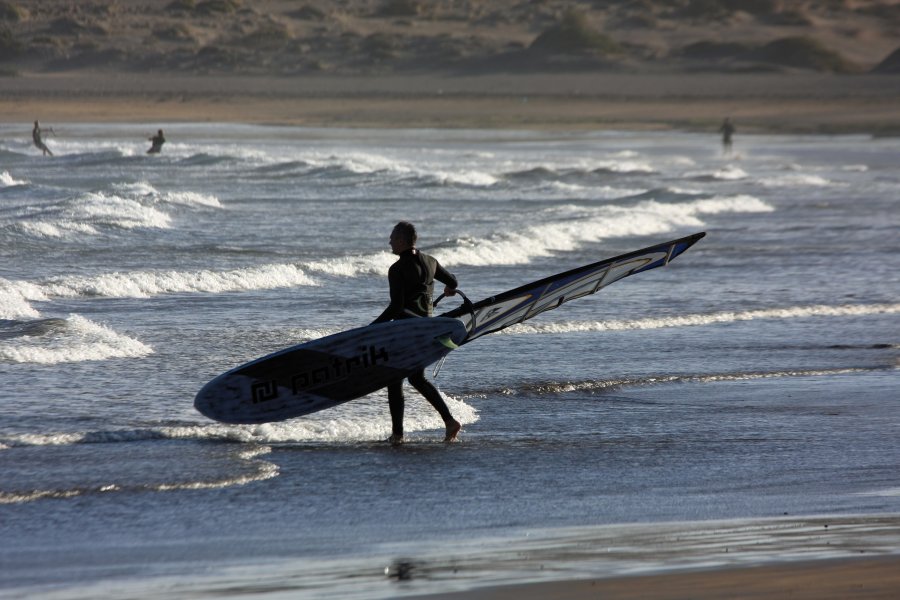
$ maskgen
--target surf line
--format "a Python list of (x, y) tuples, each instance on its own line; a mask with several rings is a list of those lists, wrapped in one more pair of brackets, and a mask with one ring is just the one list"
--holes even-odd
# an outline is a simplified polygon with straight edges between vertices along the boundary
[(738, 312), (726, 312), (665, 317), (652, 317), (644, 319), (630, 320), (590, 321), (550, 324), (521, 324), (511, 327), (507, 334), (529, 334), (635, 330), (698, 326), (755, 320), (778, 319), (792, 319), (818, 317), (864, 316), (900, 313), (900, 303), (890, 304), (856, 305), (815, 305), (770, 309), (761, 309)]

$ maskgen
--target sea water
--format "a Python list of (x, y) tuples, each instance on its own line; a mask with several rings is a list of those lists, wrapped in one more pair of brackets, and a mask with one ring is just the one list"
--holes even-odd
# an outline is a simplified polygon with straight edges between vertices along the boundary
[[(648, 532), (695, 531), (744, 531), (746, 520), (815, 515), (831, 520), (900, 513), (900, 259), (900, 139), (739, 134), (732, 154), (724, 156), (715, 136), (692, 133), (325, 129), (217, 124), (54, 124), (51, 159), (31, 146), (27, 123), (0, 127), (0, 595), (56, 597), (179, 597), (287, 592), (287, 597), (385, 597), (536, 576), (533, 556), (554, 573), (619, 572), (678, 559), (634, 554), (633, 547), (660, 549)], [(391, 428), (384, 391), (308, 417), (258, 426), (226, 426), (193, 411), (193, 396), (210, 378), (239, 364), (294, 344), (368, 323), (387, 305), (390, 230), (399, 219), (417, 224), (421, 247), (459, 277), (461, 289), (474, 301), (571, 268), (703, 230), (709, 235), (667, 267), (637, 275), (509, 329), (480, 339), (449, 355), (435, 380), (464, 429), (457, 444), (443, 444), (441, 420), (420, 396), (407, 390), (406, 446), (384, 444)], [(169, 139), (161, 155), (148, 156), (146, 138), (161, 126)], [(695, 553), (700, 565), (714, 552), (702, 536)], [(898, 552), (897, 535), (868, 546)], [(575, 556), (593, 530), (593, 553)], [(897, 520), (864, 531), (897, 532)]]

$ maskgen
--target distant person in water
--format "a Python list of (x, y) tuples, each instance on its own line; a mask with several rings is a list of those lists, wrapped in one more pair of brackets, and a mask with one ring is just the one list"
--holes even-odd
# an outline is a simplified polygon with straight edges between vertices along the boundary
[[(33, 142), (36, 147), (41, 150), (44, 156), (48, 155), (53, 156), (53, 154), (43, 141), (42, 138), (42, 130), (37, 119), (34, 123), (34, 127), (32, 132)], [(46, 131), (53, 133), (52, 127)]]
[(151, 143), (151, 148), (146, 152), (149, 154), (153, 154), (160, 153), (162, 146), (166, 142), (162, 129), (159, 129), (156, 135), (152, 137), (148, 138)]
[(726, 118), (720, 128), (720, 132), (722, 136), (723, 154), (730, 155), (732, 151), (732, 138), (735, 131), (735, 128), (729, 118)]

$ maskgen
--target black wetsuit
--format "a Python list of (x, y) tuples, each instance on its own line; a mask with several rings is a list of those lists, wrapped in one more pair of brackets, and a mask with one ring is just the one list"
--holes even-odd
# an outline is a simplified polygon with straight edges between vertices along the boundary
[(146, 153), (150, 154), (160, 153), (162, 146), (166, 141), (164, 137), (161, 132), (157, 135), (149, 138), (152, 144), (150, 149)]
[[(373, 323), (377, 323), (400, 319), (432, 316), (432, 297), (434, 281), (437, 280), (453, 288), (457, 287), (457, 278), (444, 269), (437, 260), (414, 249), (409, 249), (400, 254), (398, 260), (390, 267), (388, 276), (390, 288), (391, 303)], [(414, 386), (439, 413), (445, 422), (452, 418), (450, 411), (437, 389), (425, 377), (424, 368), (408, 377), (408, 381)], [(402, 389), (402, 379), (388, 386), (389, 405), (391, 414), (393, 436), (403, 437), (403, 415), (405, 402)]]
[(42, 140), (42, 133), (40, 127), (36, 124), (33, 129), (32, 136), (33, 134), (33, 142), (35, 146), (39, 149), (41, 149), (44, 156), (48, 155), (53, 156), (53, 154)]

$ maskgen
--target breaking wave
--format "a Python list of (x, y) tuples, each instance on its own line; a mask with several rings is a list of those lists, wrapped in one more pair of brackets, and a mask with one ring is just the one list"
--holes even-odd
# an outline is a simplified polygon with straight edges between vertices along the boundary
[[(839, 369), (793, 370), (762, 372), (744, 372), (709, 374), (664, 375), (602, 380), (591, 380), (556, 382), (557, 381), (527, 383), (515, 388), (504, 388), (486, 393), (500, 393), (506, 395), (547, 395), (577, 392), (598, 392), (618, 390), (624, 388), (683, 383), (709, 383), (799, 377), (817, 377), (870, 372), (881, 369), (868, 368), (839, 368)], [(487, 392), (482, 392), (478, 395), (483, 395)]]
[(501, 332), (507, 334), (551, 334), (583, 332), (637, 330), (698, 326), (766, 319), (793, 319), (825, 316), (830, 317), (859, 316), (900, 313), (900, 303), (888, 304), (856, 305), (815, 305), (743, 311), (726, 311), (717, 313), (654, 317), (632, 320), (588, 321), (553, 323), (521, 323)]
[(54, 364), (118, 358), (133, 358), (146, 356), (153, 353), (152, 348), (133, 338), (116, 332), (106, 326), (95, 323), (79, 315), (72, 315), (65, 319), (46, 319), (30, 322), (13, 321), (0, 324), (0, 362)]

